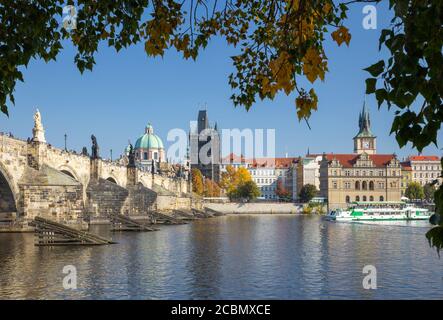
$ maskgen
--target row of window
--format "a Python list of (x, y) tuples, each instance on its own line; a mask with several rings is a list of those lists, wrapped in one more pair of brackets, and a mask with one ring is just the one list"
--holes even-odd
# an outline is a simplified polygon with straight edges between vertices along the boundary
[[(368, 196), (362, 196), (360, 199), (360, 196), (356, 196), (355, 199), (355, 201), (359, 202), (360, 201), (364, 201), (362, 202), (369, 201), (374, 201), (374, 197), (372, 196), (366, 197)], [(350, 196), (346, 196), (345, 200), (346, 200), (347, 203), (351, 202), (351, 200)], [(384, 201), (384, 197), (382, 196), (380, 196), (378, 200), (379, 201), (383, 202)]]
[(261, 176), (265, 175), (266, 176), (275, 175), (275, 170), (251, 170), (251, 175), (256, 176)]
[(269, 178), (257, 178), (259, 179), (254, 179), (255, 182), (259, 184), (270, 184), (275, 182), (275, 179)]
[[(137, 152), (136, 155), (137, 158), (141, 158), (143, 160), (147, 160), (149, 159), (148, 154), (148, 152), (142, 152), (144, 153), (140, 152), (141, 153)], [(158, 154), (159, 153), (155, 152), (153, 154), (153, 159), (158, 160)]]
[[(366, 181), (357, 181), (354, 183), (348, 182), (344, 182), (344, 189), (350, 189), (354, 188), (356, 190), (374, 190), (375, 188), (375, 184), (373, 181), (369, 181), (369, 183)], [(378, 188), (380, 189), (384, 189), (385, 187), (385, 183), (383, 182), (378, 182)], [(338, 189), (338, 182), (333, 180), (332, 185), (333, 189)], [(392, 182), (390, 187), (394, 187), (396, 186), (396, 182)]]
[[(361, 172), (361, 176), (375, 176), (375, 172), (372, 170), (367, 171), (363, 170), (362, 171), (358, 170), (354, 171), (350, 170), (345, 170), (344, 173), (345, 176), (360, 176), (360, 174)], [(339, 176), (340, 174), (340, 172), (336, 170), (333, 170), (331, 173), (332, 176)], [(384, 176), (384, 171), (382, 170), (378, 170), (380, 171), (377, 171), (378, 176)], [(398, 172), (394, 170), (390, 172), (392, 175), (393, 176), (397, 176)], [(351, 173), (356, 173), (354, 174)]]
[(429, 184), (433, 182), (435, 180), (420, 180), (419, 183), (423, 186), (427, 184)]
[(436, 166), (413, 166), (413, 170), (423, 170), (428, 171), (428, 169), (431, 170), (435, 170), (433, 171), (437, 170), (439, 171), (441, 170), (440, 166), (434, 165)]
[(438, 178), (440, 175), (440, 173), (433, 173), (427, 174), (429, 173), (414, 173), (414, 178)]

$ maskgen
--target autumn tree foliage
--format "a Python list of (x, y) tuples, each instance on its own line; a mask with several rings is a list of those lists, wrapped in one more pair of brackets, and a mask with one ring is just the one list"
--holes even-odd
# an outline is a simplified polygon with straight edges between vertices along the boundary
[(243, 167), (235, 168), (231, 165), (226, 166), (226, 172), (222, 173), (221, 185), (230, 199), (234, 199), (243, 198), (252, 199), (258, 197), (260, 194), (260, 192), (257, 193), (258, 188), (252, 178), (249, 171)]
[[(313, 84), (317, 79), (323, 80), (327, 71), (327, 58), (322, 45), (327, 33), (331, 32), (332, 37), (338, 44), (349, 43), (351, 37), (343, 22), (346, 17), (347, 5), (335, 3), (331, 0), (236, 0), (218, 1), (130, 0), (99, 1), (93, 0), (41, 0), (37, 1), (12, 1), (9, 5), (0, 7), (0, 43), (4, 44), (0, 61), (1, 78), (0, 107), (3, 112), (7, 112), (7, 99), (14, 103), (13, 92), (17, 81), (23, 81), (22, 68), (28, 64), (31, 58), (54, 60), (69, 40), (77, 50), (74, 61), (81, 72), (93, 69), (96, 53), (103, 43), (118, 50), (142, 42), (147, 56), (163, 56), (166, 50), (173, 48), (182, 54), (185, 59), (196, 59), (200, 51), (205, 48), (213, 36), (223, 37), (228, 44), (238, 48), (239, 53), (232, 57), (235, 70), (229, 77), (229, 83), (234, 91), (231, 97), (235, 105), (242, 105), (249, 109), (257, 99), (274, 98), (278, 92), (297, 92), (296, 105), (299, 118), (308, 117), (312, 110), (317, 109), (317, 97), (313, 88), (305, 89), (298, 84), (297, 76), (304, 76)], [(76, 9), (76, 29), (68, 30), (61, 27), (62, 10), (65, 5), (73, 5)], [(31, 23), (28, 17), (34, 17)]]
[(277, 182), (276, 195), (281, 199), (287, 200), (291, 199), (291, 195), (290, 191), (287, 190), (284, 185), (282, 179), (279, 179)]
[(210, 179), (204, 179), (204, 196), (209, 197), (220, 197), (221, 191), (220, 187), (217, 183)]
[(204, 191), (203, 176), (200, 170), (196, 168), (194, 168), (191, 170), (192, 182), (192, 191), (197, 194), (199, 195), (203, 195)]
[(252, 180), (250, 173), (246, 168), (242, 167), (236, 168), (229, 164), (226, 168), (226, 172), (222, 173), (221, 183), (221, 187), (226, 191), (227, 195), (234, 194), (239, 185), (243, 184), (248, 181)]

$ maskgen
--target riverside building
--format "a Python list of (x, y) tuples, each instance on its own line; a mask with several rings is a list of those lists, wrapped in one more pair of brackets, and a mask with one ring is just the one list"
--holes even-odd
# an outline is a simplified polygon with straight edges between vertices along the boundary
[(362, 202), (377, 201), (381, 202), (388, 201), (400, 201), (401, 195), (402, 167), (395, 154), (377, 154), (376, 149), (376, 136), (372, 133), (371, 128), (370, 116), (365, 104), (362, 111), (359, 116), (359, 131), (354, 138), (354, 152), (349, 154), (344, 154), (324, 153), (320, 165), (320, 192), (321, 196), (327, 198), (329, 209), (342, 208), (355, 201)]

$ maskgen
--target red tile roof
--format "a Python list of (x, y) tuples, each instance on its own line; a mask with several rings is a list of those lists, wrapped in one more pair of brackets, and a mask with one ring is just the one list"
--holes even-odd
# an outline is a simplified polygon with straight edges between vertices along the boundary
[(245, 159), (243, 155), (239, 156), (232, 153), (222, 159), (222, 163), (226, 164), (233, 163), (243, 163), (241, 162), (247, 163), (256, 168), (260, 167), (267, 168), (265, 167), (287, 168), (293, 163), (298, 163), (298, 157), (282, 158), (263, 158)]
[(233, 153), (230, 153), (229, 155), (223, 158), (222, 159), (222, 163), (238, 163), (245, 162), (245, 159), (243, 155), (238, 156)]
[(412, 171), (412, 169), (411, 165), (409, 161), (405, 161), (400, 163), (402, 167), (403, 170), (408, 171)]
[(293, 164), (298, 163), (298, 158), (292, 157), (288, 158), (264, 158), (248, 159), (247, 161), (253, 165), (251, 166), (256, 168), (259, 167), (267, 168), (266, 167), (284, 168), (288, 168)]
[(440, 158), (437, 156), (424, 156), (420, 155), (418, 156), (411, 156), (410, 155), (409, 160), (414, 161), (440, 161)]
[[(334, 159), (338, 160), (343, 167), (352, 167), (356, 162), (360, 155), (361, 154), (325, 154), (326, 158), (330, 161)], [(368, 155), (369, 157), (373, 162), (376, 167), (383, 167), (387, 165), (391, 160), (395, 158), (395, 154), (377, 154), (373, 155)]]

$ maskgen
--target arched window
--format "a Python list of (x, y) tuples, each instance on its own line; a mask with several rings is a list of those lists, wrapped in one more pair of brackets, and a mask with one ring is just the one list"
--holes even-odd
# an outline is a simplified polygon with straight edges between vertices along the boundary
[(355, 183), (355, 188), (356, 190), (360, 190), (360, 183), (361, 182), (357, 181)]
[(362, 190), (367, 190), (367, 183), (368, 182), (364, 181), (362, 183)]
[(367, 197), (365, 196), (363, 196), (363, 201), (366, 202), (367, 201)]
[(384, 197), (382, 196), (381, 195), (379, 199), (382, 203), (384, 201)]
[(369, 199), (370, 201), (374, 201), (374, 197), (372, 196), (370, 196)]
[(369, 183), (369, 190), (374, 190), (374, 183), (375, 182), (371, 181)]
[(355, 201), (358, 201), (356, 202), (360, 201), (360, 197), (358, 196), (356, 196)]
[(346, 203), (349, 203), (350, 201), (350, 196), (346, 196)]

